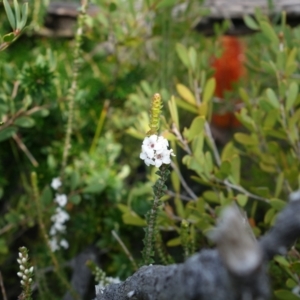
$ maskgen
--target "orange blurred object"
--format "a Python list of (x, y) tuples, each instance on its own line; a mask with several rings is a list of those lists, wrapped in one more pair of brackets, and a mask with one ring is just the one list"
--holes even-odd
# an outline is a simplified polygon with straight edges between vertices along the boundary
[[(244, 49), (243, 45), (237, 37), (229, 36), (222, 36), (221, 39), (221, 43), (223, 50), (223, 52), (220, 58), (215, 58), (212, 64), (212, 66), (215, 70), (214, 78), (216, 79), (216, 85), (215, 96), (220, 98), (224, 98), (225, 92), (232, 90), (233, 84), (245, 75), (245, 71), (244, 62), (245, 58), (244, 53)], [(240, 125), (239, 121), (235, 118), (234, 112), (227, 112), (223, 114), (214, 113), (211, 120), (213, 124), (221, 128), (226, 128), (226, 129), (239, 127)]]

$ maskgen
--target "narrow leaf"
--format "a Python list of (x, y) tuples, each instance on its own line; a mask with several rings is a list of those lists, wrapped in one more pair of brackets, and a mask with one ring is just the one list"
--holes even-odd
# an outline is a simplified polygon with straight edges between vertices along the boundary
[(185, 66), (185, 67), (189, 68), (189, 63), (188, 52), (184, 45), (178, 43), (177, 45), (176, 43), (176, 51), (180, 59)]
[(17, 0), (14, 0), (14, 6), (16, 21), (16, 27), (18, 30), (19, 28), (20, 30), (19, 25), (21, 21), (21, 17), (20, 8)]
[(16, 28), (16, 26), (15, 17), (11, 8), (7, 0), (3, 0), (4, 7), (10, 24), (13, 30), (17, 29)]
[(187, 87), (182, 84), (177, 84), (176, 87), (177, 91), (181, 97), (189, 103), (195, 105), (196, 105), (196, 100), (193, 94), (192, 93)]
[(278, 300), (300, 300), (300, 297), (299, 297), (295, 294), (288, 290), (277, 290), (279, 291), (275, 291), (275, 295)]
[(265, 21), (261, 21), (260, 23), (260, 27), (266, 38), (270, 40), (272, 42), (279, 44), (279, 40), (277, 35), (273, 28), (272, 27), (269, 22)]
[(28, 3), (24, 3), (22, 6), (22, 16), (19, 26), (18, 30), (19, 28), (21, 31), (26, 24), (28, 16)]
[(248, 28), (249, 28), (253, 30), (259, 30), (259, 26), (257, 22), (251, 17), (249, 15), (245, 15), (243, 18), (244, 22)]
[(275, 197), (278, 197), (280, 194), (281, 193), (284, 180), (284, 174), (282, 171), (278, 176), (276, 182), (275, 193)]
[(194, 47), (190, 47), (188, 53), (191, 66), (194, 72), (196, 71), (197, 67), (197, 53)]
[(248, 135), (248, 134), (241, 133), (238, 133), (234, 134), (234, 136), (235, 140), (244, 145), (256, 145), (258, 144), (258, 140), (253, 136)]
[(293, 106), (297, 98), (299, 90), (299, 87), (297, 83), (295, 82), (291, 82), (290, 86), (289, 86), (287, 98), (286, 103), (286, 110), (289, 111)]
[(202, 101), (204, 102), (208, 102), (212, 97), (214, 95), (216, 84), (215, 78), (211, 78), (206, 82), (204, 90), (203, 95)]
[(270, 104), (275, 108), (279, 108), (280, 107), (278, 98), (277, 97), (274, 91), (270, 88), (269, 87), (266, 91), (267, 96)]
[(168, 101), (169, 110), (171, 115), (172, 120), (175, 124), (177, 128), (181, 128), (179, 126), (179, 122), (177, 106), (175, 100), (174, 96), (172, 96), (170, 101)]

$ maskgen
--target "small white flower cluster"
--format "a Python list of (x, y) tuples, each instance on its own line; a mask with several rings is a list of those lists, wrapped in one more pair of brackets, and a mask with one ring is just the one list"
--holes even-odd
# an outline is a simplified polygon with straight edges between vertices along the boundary
[(140, 154), (140, 158), (144, 161), (147, 166), (152, 165), (154, 165), (159, 168), (162, 164), (170, 164), (171, 162), (170, 155), (175, 156), (172, 149), (168, 149), (169, 145), (168, 140), (161, 136), (153, 135), (150, 136), (145, 138), (142, 145), (142, 151)]
[(18, 273), (17, 274), (21, 279), (21, 281), (20, 282), (23, 287), (27, 286), (32, 282), (33, 272), (34, 269), (33, 266), (29, 267), (27, 250), (25, 247), (21, 247), (23, 248), (20, 248), (19, 257), (17, 260), (20, 269)]
[(112, 284), (117, 284), (122, 282), (120, 280), (117, 276), (116, 278), (110, 277), (104, 277), (106, 278), (102, 280), (98, 283), (99, 284), (95, 286), (96, 295), (99, 294), (103, 294), (104, 291), (107, 285)]
[[(49, 242), (51, 250), (54, 252), (58, 250), (62, 247), (66, 249), (69, 247), (67, 240), (63, 239), (58, 239), (57, 235), (65, 233), (66, 229), (66, 227), (65, 222), (69, 220), (70, 217), (68, 213), (62, 208), (66, 206), (68, 200), (66, 195), (64, 194), (56, 194), (54, 201), (58, 206), (56, 209), (55, 214), (51, 217), (51, 221), (53, 222), (52, 226), (51, 226), (49, 234), (50, 234), (51, 238)], [(51, 183), (51, 187), (55, 190), (57, 190), (62, 184), (60, 179), (58, 178), (54, 178)]]

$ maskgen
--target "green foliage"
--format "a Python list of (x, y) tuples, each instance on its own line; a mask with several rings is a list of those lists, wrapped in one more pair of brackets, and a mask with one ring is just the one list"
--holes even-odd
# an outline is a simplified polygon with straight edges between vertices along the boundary
[[(4, 7), (7, 17), (1, 16), (4, 25), (1, 30), (0, 55), (0, 193), (1, 208), (0, 231), (0, 261), (6, 287), (15, 297), (22, 291), (15, 292), (17, 266), (13, 264), (19, 245), (25, 245), (29, 249), (35, 265), (37, 285), (36, 299), (61, 299), (70, 286), (63, 265), (87, 247), (94, 244), (103, 256), (101, 268), (110, 276), (125, 278), (133, 273), (133, 268), (128, 255), (111, 235), (112, 230), (116, 231), (136, 261), (142, 261), (143, 240), (147, 214), (153, 205), (152, 185), (161, 199), (157, 202), (150, 253), (145, 253), (147, 264), (151, 261), (167, 264), (182, 261), (200, 248), (211, 246), (206, 234), (212, 229), (221, 210), (228, 204), (235, 203), (245, 210), (254, 233), (258, 237), (271, 227), (278, 213), (284, 207), (289, 193), (300, 186), (299, 168), (300, 154), (300, 104), (298, 66), (300, 59), (300, 28), (292, 29), (283, 22), (278, 26), (257, 11), (255, 17), (244, 16), (247, 26), (258, 32), (245, 38), (247, 77), (230, 94), (231, 98), (240, 100), (240, 110), (234, 114), (242, 126), (233, 132), (220, 132), (230, 136), (224, 145), (219, 145), (214, 139), (209, 122), (217, 106), (230, 105), (230, 101), (217, 104), (214, 96), (216, 84), (210, 64), (211, 58), (221, 56), (218, 38), (227, 25), (216, 28), (216, 37), (208, 38), (190, 30), (200, 10), (201, 2), (191, 0), (183, 10), (173, 10), (174, 1), (144, 1), (138, 9), (133, 1), (93, 1), (101, 8), (97, 16), (82, 18), (83, 33), (81, 46), (78, 39), (58, 40), (39, 36), (42, 32), (39, 19), (43, 11), (40, 1), (22, 5), (4, 0)], [(164, 179), (160, 181), (154, 168), (146, 169), (139, 157), (141, 141), (145, 136), (151, 122), (155, 131), (160, 123), (162, 135), (167, 138), (175, 153), (170, 174), (159, 174)], [(299, 299), (292, 291), (298, 282), (299, 268), (299, 246), (297, 243), (287, 257), (276, 257), (271, 264), (270, 273), (277, 299)], [(58, 192), (66, 195), (68, 199), (65, 209), (70, 216), (64, 237), (69, 241), (69, 249), (51, 253), (44, 233), (49, 234), (51, 219), (57, 206), (53, 200)], [(162, 117), (151, 120), (148, 113), (151, 99), (155, 93), (161, 93), (163, 106)], [(62, 186), (56, 191), (50, 187), (52, 178), (63, 177)], [(23, 30), (28, 16), (30, 30)], [(66, 144), (66, 127), (70, 130), (69, 140)], [(72, 55), (78, 46), (78, 58)], [(32, 183), (31, 172), (37, 176)], [(70, 109), (70, 98), (74, 104)]]

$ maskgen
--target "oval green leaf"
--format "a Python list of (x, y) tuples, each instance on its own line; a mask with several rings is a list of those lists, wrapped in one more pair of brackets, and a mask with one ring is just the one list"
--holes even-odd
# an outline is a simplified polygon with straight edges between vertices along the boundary
[(21, 117), (15, 120), (14, 124), (21, 127), (26, 128), (30, 128), (34, 126), (35, 124), (35, 120), (29, 117), (23, 116), (25, 117)]

